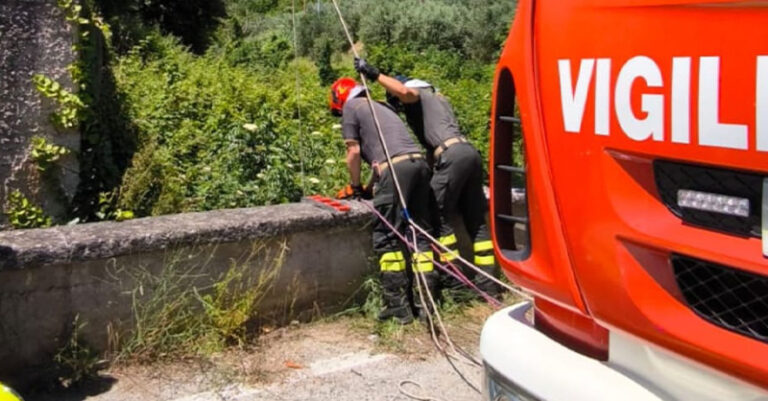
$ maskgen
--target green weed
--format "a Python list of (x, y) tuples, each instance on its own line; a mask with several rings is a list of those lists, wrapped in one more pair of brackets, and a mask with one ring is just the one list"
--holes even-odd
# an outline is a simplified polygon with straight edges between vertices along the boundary
[(6, 206), (4, 212), (8, 218), (10, 225), (16, 229), (26, 229), (50, 227), (52, 224), (52, 219), (43, 212), (42, 208), (34, 204), (17, 189), (9, 194)]
[[(221, 275), (210, 277), (210, 259), (191, 264), (186, 261), (200, 258), (202, 252), (215, 253), (210, 248), (197, 250), (192, 256), (189, 252), (172, 254), (158, 273), (143, 268), (126, 271), (134, 285), (130, 293), (132, 299), (134, 316), (131, 329), (125, 340), (113, 339), (115, 361), (135, 360), (142, 362), (185, 356), (206, 356), (230, 346), (242, 346), (250, 340), (246, 325), (255, 319), (258, 306), (270, 289), (282, 265), (286, 250), (283, 242), (277, 251), (272, 250), (265, 244), (255, 244), (247, 255), (237, 260), (231, 260), (229, 268)], [(264, 266), (256, 267), (260, 261), (266, 261)]]
[(65, 388), (69, 388), (80, 384), (97, 376), (103, 362), (97, 353), (91, 348), (84, 343), (80, 337), (81, 332), (87, 323), (81, 322), (78, 314), (74, 319), (69, 338), (65, 344), (56, 354), (53, 359), (57, 372), (59, 385)]
[(65, 147), (53, 144), (43, 137), (34, 136), (31, 140), (32, 144), (32, 148), (30, 152), (30, 157), (36, 162), (38, 170), (42, 172), (48, 171), (61, 157), (70, 153), (71, 151)]

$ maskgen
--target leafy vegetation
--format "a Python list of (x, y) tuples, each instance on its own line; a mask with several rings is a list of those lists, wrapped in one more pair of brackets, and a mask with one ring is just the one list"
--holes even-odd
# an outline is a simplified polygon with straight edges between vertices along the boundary
[[(327, 1), (296, 2), (287, 0), (58, 0), (70, 21), (79, 26), (81, 37), (76, 48), (81, 58), (70, 70), (78, 91), (71, 93), (43, 75), (34, 77), (36, 87), (61, 106), (54, 117), (62, 127), (79, 127), (84, 137), (79, 154), (82, 180), (70, 212), (81, 221), (117, 219), (182, 212), (254, 206), (296, 201), (304, 194), (320, 193), (331, 195), (347, 181), (343, 143), (335, 120), (327, 111), (328, 85), (342, 75), (355, 76), (350, 49), (331, 3)], [(487, 156), (490, 98), (494, 65), (516, 5), (512, 0), (424, 0), (416, 4), (409, 0), (346, 0), (341, 6), (359, 49), (369, 61), (391, 75), (400, 74), (431, 81), (453, 104), (465, 135)], [(43, 151), (40, 157), (43, 162), (55, 160), (54, 152)], [(373, 87), (375, 97), (383, 98), (382, 88)]]
[(4, 211), (12, 227), (16, 229), (26, 229), (50, 227), (52, 224), (52, 219), (44, 214), (42, 208), (34, 204), (18, 190), (17, 190), (10, 193)]
[[(245, 67), (230, 64), (227, 60), (216, 55), (196, 56), (189, 53), (173, 38), (153, 36), (122, 58), (115, 71), (117, 80), (125, 92), (129, 115), (139, 131), (139, 149), (121, 187), (119, 205), (145, 215), (282, 203), (297, 200), (303, 192), (330, 192), (343, 176), (344, 167), (340, 160), (343, 148), (330, 116), (324, 109), (325, 93), (314, 66), (306, 60), (295, 60), (284, 70), (275, 70), (269, 75), (256, 74)], [(295, 91), (296, 73), (302, 81), (301, 95)], [(302, 108), (301, 132), (296, 118), (297, 106)], [(301, 169), (306, 179), (302, 182)]]
[(99, 354), (90, 347), (82, 340), (80, 336), (87, 323), (81, 322), (77, 314), (72, 323), (71, 331), (69, 337), (66, 342), (53, 357), (53, 361), (56, 367), (58, 384), (64, 388), (68, 388), (79, 385), (88, 380), (96, 377), (103, 364)]
[(54, 163), (58, 161), (60, 157), (69, 154), (70, 150), (65, 147), (53, 144), (43, 137), (33, 137), (31, 141), (32, 143), (32, 148), (30, 152), (30, 157), (36, 162), (38, 170), (42, 172), (49, 170)]
[(38, 74), (33, 76), (32, 80), (39, 92), (44, 96), (56, 102), (58, 106), (58, 110), (51, 115), (51, 120), (54, 126), (64, 129), (69, 129), (76, 128), (79, 123), (79, 115), (84, 106), (82, 100), (76, 95), (63, 88), (61, 84), (44, 75)]

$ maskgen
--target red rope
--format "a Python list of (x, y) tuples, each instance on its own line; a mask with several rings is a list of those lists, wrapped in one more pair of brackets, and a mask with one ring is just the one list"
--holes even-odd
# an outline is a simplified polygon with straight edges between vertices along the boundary
[[(450, 262), (443, 264), (432, 258), (430, 259), (432, 263), (441, 270), (455, 278), (463, 284), (476, 292), (487, 302), (497, 309), (503, 305), (500, 302), (487, 293), (478, 288), (470, 279), (465, 276), (457, 266)], [(414, 251), (415, 248), (386, 218), (368, 202), (362, 200), (362, 203), (370, 209), (391, 231), (394, 234), (407, 246), (409, 250)], [(437, 247), (433, 243), (431, 246), (434, 251), (441, 253)], [(449, 265), (452, 269), (448, 269)]]

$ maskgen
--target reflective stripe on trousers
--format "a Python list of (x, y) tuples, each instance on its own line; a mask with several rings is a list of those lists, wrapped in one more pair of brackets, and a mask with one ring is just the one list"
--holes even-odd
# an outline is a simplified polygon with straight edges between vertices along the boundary
[(395, 252), (388, 252), (381, 255), (379, 259), (380, 271), (383, 272), (400, 272), (406, 270), (406, 262), (402, 251), (397, 251)]
[(479, 241), (474, 243), (474, 262), (478, 267), (491, 266), (495, 266), (495, 257), (493, 251), (493, 242), (490, 240), (485, 240), (483, 241)]
[(413, 272), (427, 273), (432, 272), (434, 268), (432, 260), (433, 258), (433, 252), (432, 251), (417, 253), (413, 255)]
[(447, 236), (442, 237), (438, 240), (441, 245), (450, 250), (450, 252), (446, 252), (445, 250), (441, 249), (440, 260), (445, 263), (454, 261), (458, 256), (457, 239), (454, 233)]

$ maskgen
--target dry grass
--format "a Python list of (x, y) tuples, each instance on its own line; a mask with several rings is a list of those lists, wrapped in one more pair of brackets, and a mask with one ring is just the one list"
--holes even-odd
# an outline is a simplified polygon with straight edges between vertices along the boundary
[[(159, 272), (153, 272), (145, 268), (124, 269), (123, 273), (128, 275), (134, 285), (131, 291), (133, 318), (132, 327), (123, 339), (113, 334), (112, 347), (113, 360), (117, 362), (128, 361), (146, 363), (162, 359), (170, 359), (194, 356), (206, 356), (232, 346), (242, 347), (251, 340), (247, 326), (256, 316), (259, 305), (271, 288), (281, 268), (286, 251), (284, 242), (275, 250), (262, 243), (254, 243), (250, 251), (243, 258), (230, 260), (228, 269), (219, 275), (211, 276), (210, 258), (205, 259), (188, 252), (172, 254)], [(261, 260), (267, 260), (267, 265), (256, 267)], [(186, 260), (203, 260), (197, 263), (187, 263)], [(211, 255), (215, 252), (208, 249)]]

